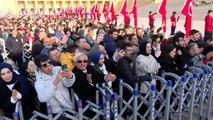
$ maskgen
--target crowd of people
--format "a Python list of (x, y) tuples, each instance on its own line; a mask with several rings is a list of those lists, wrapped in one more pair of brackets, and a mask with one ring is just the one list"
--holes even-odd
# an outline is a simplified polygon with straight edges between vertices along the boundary
[[(189, 66), (200, 62), (205, 64), (213, 59), (213, 39), (212, 35), (213, 29), (213, 11), (209, 10), (206, 18), (205, 35), (201, 35), (201, 31), (195, 29), (191, 29), (189, 38), (185, 38), (183, 31), (175, 31), (176, 23), (179, 18), (176, 17), (176, 11), (171, 18), (172, 25), (171, 28), (171, 37), (165, 38), (162, 28), (156, 28), (154, 25), (154, 19), (153, 17), (156, 13), (150, 11), (149, 16), (151, 19), (149, 28), (139, 27), (133, 27), (128, 24), (123, 24), (117, 25), (117, 22), (110, 23), (104, 23), (97, 20), (87, 19), (79, 19), (78, 15), (68, 16), (44, 16), (29, 15), (17, 17), (11, 15), (0, 18), (0, 38), (3, 44), (0, 45), (1, 53), (9, 52), (6, 57), (1, 54), (0, 75), (0, 114), (11, 118), (17, 101), (22, 101), (23, 111), (25, 119), (29, 119), (32, 115), (32, 111), (35, 110), (45, 113), (46, 109), (46, 102), (52, 106), (53, 116), (61, 111), (62, 107), (74, 109), (70, 97), (71, 96), (70, 89), (72, 88), (83, 102), (84, 106), (87, 99), (95, 103), (96, 83), (104, 83), (113, 91), (118, 92), (119, 86), (118, 78), (121, 79), (133, 87), (136, 82), (141, 83), (139, 90), (140, 94), (147, 94), (147, 89), (143, 81), (147, 81), (158, 86), (158, 83), (151, 77), (154, 75), (161, 75), (162, 71), (175, 73), (182, 76)], [(22, 51), (29, 50), (27, 55)], [(66, 119), (62, 115), (60, 119)], [(93, 114), (89, 114), (91, 117)]]

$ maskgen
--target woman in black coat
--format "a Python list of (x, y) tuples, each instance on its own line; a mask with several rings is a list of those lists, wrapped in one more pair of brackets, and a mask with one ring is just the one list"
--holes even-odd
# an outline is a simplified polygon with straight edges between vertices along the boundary
[(4, 113), (4, 116), (11, 118), (12, 118), (12, 114), (15, 110), (15, 106), (17, 101), (19, 100), (21, 101), (23, 110), (24, 116), (25, 119), (29, 119), (32, 115), (34, 108), (32, 105), (32, 101), (33, 89), (29, 82), (21, 76), (13, 72), (13, 69), (11, 65), (7, 63), (1, 63), (0, 66), (0, 74), (1, 72), (0, 81), (0, 89), (1, 87), (0, 94), (0, 109), (2, 109)]
[(180, 68), (177, 63), (176, 60), (179, 60), (176, 57), (176, 47), (174, 45), (168, 44), (169, 45), (165, 45), (162, 51), (162, 53), (159, 59), (160, 65), (161, 63), (162, 70), (164, 70), (166, 72), (170, 72), (174, 73), (178, 75), (183, 75), (184, 73), (184, 71), (178, 69)]

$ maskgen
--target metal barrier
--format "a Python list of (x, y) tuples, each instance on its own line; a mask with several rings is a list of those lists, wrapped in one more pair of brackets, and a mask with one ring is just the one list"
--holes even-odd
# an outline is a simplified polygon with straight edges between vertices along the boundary
[[(97, 83), (96, 88), (97, 88), (96, 95), (96, 103), (94, 103), (90, 101), (86, 100), (87, 106), (86, 104), (83, 108), (82, 106), (82, 102), (80, 101), (81, 102), (81, 106), (79, 107), (80, 103), (79, 105), (78, 103), (78, 116), (79, 116), (78, 120), (89, 119), (89, 120), (93, 120), (100, 119), (100, 117), (103, 117), (104, 120), (109, 120), (111, 119), (110, 110), (110, 106), (111, 98), (113, 94), (113, 92), (107, 87), (103, 84), (100, 87)], [(90, 118), (84, 114), (88, 110), (92, 111), (96, 113), (96, 115), (91, 118)], [(72, 95), (76, 96), (74, 98), (72, 96), (72, 100), (74, 100), (75, 99), (79, 103), (79, 99), (75, 93), (74, 90), (71, 90)], [(115, 112), (117, 111), (116, 104), (117, 106), (116, 101), (113, 102), (114, 110)], [(116, 117), (116, 112), (115, 114), (114, 112), (114, 117)], [(101, 97), (101, 100), (98, 99)], [(67, 117), (71, 119), (73, 118)], [(116, 100), (116, 96), (115, 99), (113, 100)]]
[(202, 108), (203, 110), (203, 105), (204, 103), (208, 103), (207, 114), (206, 119), (208, 119), (210, 114), (210, 107), (212, 103), (212, 92), (213, 88), (212, 77), (213, 70), (212, 72), (212, 67), (211, 67), (207, 65), (201, 64), (197, 64), (194, 66), (203, 70), (203, 81), (201, 89), (202, 89), (200, 104), (201, 105), (200, 108), (200, 113), (199, 111), (200, 118), (201, 118), (205, 117), (203, 115)]
[(172, 83), (169, 79), (167, 82), (164, 78), (157, 76), (153, 76), (153, 80), (154, 78), (155, 80), (160, 82), (160, 90), (157, 89), (156, 91), (155, 102), (155, 114), (154, 119), (155, 119), (159, 118), (157, 119), (169, 120), (169, 111), (170, 101), (171, 91)]
[[(71, 97), (74, 110), (66, 109), (68, 108), (63, 107), (62, 111), (53, 117), (52, 112), (51, 106), (48, 105), (48, 115), (43, 114), (35, 111), (33, 112), (34, 116), (29, 120), (34, 120), (39, 117), (49, 120), (57, 120), (61, 116), (74, 120), (81, 120), (85, 119), (90, 120), (102, 119), (107, 120), (123, 120), (128, 119), (135, 120), (139, 119), (148, 120), (153, 120), (157, 119), (162, 120), (169, 120), (177, 115), (178, 120), (182, 120), (183, 111), (188, 112), (188, 120), (194, 120), (194, 108), (198, 107), (199, 111), (199, 115), (200, 119), (205, 118), (206, 119), (210, 119), (211, 106), (212, 102), (213, 92), (213, 62), (209, 62), (208, 65), (196, 64), (188, 69), (190, 70), (185, 72), (184, 76), (179, 76), (173, 73), (169, 73), (167, 72), (162, 74), (162, 77), (156, 76), (152, 76), (160, 85), (157, 90), (155, 85), (152, 85), (148, 82), (144, 82), (149, 91), (145, 94), (140, 94), (138, 90), (138, 83), (134, 86), (137, 86), (134, 88), (120, 80), (119, 87), (119, 95), (115, 93), (103, 83), (104, 84), (95, 87), (97, 88), (96, 95), (96, 103), (86, 101), (87, 104), (83, 107), (82, 102), (78, 97), (72, 89), (71, 92), (72, 97)], [(13, 115), (13, 120), (24, 120), (23, 115), (20, 100), (16, 105), (16, 109)], [(91, 118), (90, 118), (84, 114), (88, 110), (97, 113)], [(207, 106), (207, 112), (202, 111), (205, 103)], [(9, 118), (3, 117), (2, 120), (12, 120)], [(172, 80), (164, 80), (167, 76)], [(129, 96), (124, 96), (128, 93), (125, 92), (130, 92)], [(145, 106), (145, 110), (141, 111)]]
[(78, 111), (76, 111), (71, 109), (65, 108), (67, 107), (62, 107), (62, 110), (53, 117), (52, 112), (52, 110), (51, 105), (47, 104), (47, 115), (41, 113), (36, 111), (33, 112), (34, 115), (32, 116), (30, 120), (36, 120), (37, 118), (38, 117), (49, 120), (56, 120), (60, 117), (63, 116), (67, 118), (69, 118), (73, 120), (83, 120), (82, 115), (82, 102), (73, 91), (71, 93), (74, 98), (74, 101), (72, 101), (74, 105), (75, 104), (74, 102), (76, 102), (78, 107)]
[(169, 108), (170, 110), (170, 117), (174, 116), (178, 116), (178, 120), (181, 120), (182, 114), (183, 103), (184, 95), (184, 90), (186, 83), (185, 85), (186, 79), (186, 77), (185, 76), (181, 76), (181, 77), (173, 73), (166, 72), (162, 74), (162, 76), (165, 80), (166, 75), (168, 77), (172, 77), (173, 83), (174, 85), (172, 87), (171, 99)]
[(22, 50), (23, 56), (23, 57), (26, 61), (27, 60), (31, 59), (32, 55), (31, 57), (31, 50), (32, 46), (31, 46), (27, 43), (26, 42), (23, 46), (23, 52)]
[[(138, 85), (136, 83), (136, 89), (134, 89), (129, 85), (128, 84), (123, 82), (123, 80), (120, 80), (119, 87), (119, 97), (120, 95), (119, 104), (119, 119), (123, 120), (127, 118), (124, 118), (125, 112), (133, 113), (126, 117), (128, 117), (128, 119), (136, 120), (139, 119), (145, 119), (154, 120), (155, 111), (154, 106), (155, 108), (155, 96), (156, 86), (154, 85), (149, 84), (148, 82), (144, 82), (146, 85), (148, 89), (148, 91), (146, 95), (139, 94), (138, 91), (137, 87)], [(131, 95), (129, 99), (128, 98), (124, 99), (124, 94), (123, 89), (125, 89), (130, 92), (132, 96)], [(146, 106), (147, 108), (147, 110), (142, 112), (144, 112), (144, 114), (141, 114), (141, 108), (143, 107)], [(124, 105), (126, 106), (123, 106)]]
[(183, 108), (185, 111), (189, 111), (189, 117), (188, 115), (189, 120), (193, 120), (193, 116), (194, 106), (195, 96), (197, 81), (198, 75), (196, 73), (192, 73), (187, 71), (185, 73), (186, 79), (187, 77), (186, 84), (185, 88), (184, 88), (186, 92), (185, 91), (183, 102)]

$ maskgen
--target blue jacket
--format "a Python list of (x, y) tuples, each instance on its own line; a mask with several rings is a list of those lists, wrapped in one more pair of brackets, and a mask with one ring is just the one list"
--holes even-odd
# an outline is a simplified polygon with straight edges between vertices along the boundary
[(104, 40), (104, 46), (109, 57), (111, 59), (116, 49), (116, 44), (113, 37), (108, 34), (107, 33), (104, 37), (103, 42)]

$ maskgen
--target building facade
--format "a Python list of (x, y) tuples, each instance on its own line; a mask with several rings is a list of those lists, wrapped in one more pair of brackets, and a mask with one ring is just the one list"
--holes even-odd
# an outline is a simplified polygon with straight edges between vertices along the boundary
[(108, 7), (109, 7), (112, 1), (114, 2), (115, 8), (117, 4), (121, 4), (122, 6), (123, 0), (5, 0), (0, 0), (0, 13), (3, 14), (10, 12), (16, 14), (20, 12), (21, 10), (34, 11), (38, 11), (43, 10), (46, 12), (50, 11), (48, 10), (54, 10), (52, 9), (58, 10), (65, 9), (70, 7), (75, 8), (79, 5), (88, 9), (90, 9), (93, 4), (96, 3), (99, 5), (99, 9), (101, 9), (103, 7), (103, 3), (106, 1), (107, 5), (108, 3)]

